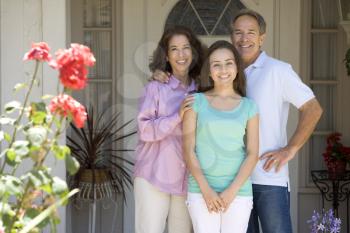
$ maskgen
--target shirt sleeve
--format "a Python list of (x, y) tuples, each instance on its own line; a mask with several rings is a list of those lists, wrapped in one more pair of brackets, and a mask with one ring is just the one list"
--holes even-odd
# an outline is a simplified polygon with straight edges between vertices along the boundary
[(181, 121), (179, 114), (177, 113), (167, 116), (159, 116), (159, 101), (161, 101), (159, 94), (159, 85), (152, 82), (146, 86), (142, 95), (139, 101), (139, 110), (137, 118), (138, 126), (138, 131), (140, 140), (147, 142), (151, 142), (158, 141), (163, 139), (172, 133), (175, 128)]
[(250, 106), (249, 105), (248, 119), (250, 119), (254, 117), (254, 116), (258, 114), (258, 107), (256, 103), (252, 100), (249, 100)]
[(307, 85), (302, 82), (300, 78), (295, 72), (289, 64), (285, 69), (285, 72), (282, 73), (283, 77), (281, 77), (282, 81), (282, 92), (283, 100), (292, 104), (297, 108), (299, 108), (305, 103), (311, 99), (315, 97), (313, 92), (312, 91)]
[(194, 112), (198, 113), (198, 112), (200, 108), (200, 97), (201, 97), (199, 93), (195, 93), (194, 95), (193, 93), (194, 99), (195, 97), (193, 104), (192, 103), (192, 108)]

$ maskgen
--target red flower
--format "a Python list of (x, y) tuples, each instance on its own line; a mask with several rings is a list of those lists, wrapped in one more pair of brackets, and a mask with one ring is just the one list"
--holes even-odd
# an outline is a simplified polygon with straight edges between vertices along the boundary
[(52, 67), (59, 70), (59, 77), (62, 84), (67, 88), (77, 90), (83, 89), (87, 83), (87, 75), (88, 73), (87, 66), (93, 66), (95, 63), (95, 59), (89, 48), (83, 45), (77, 44), (71, 44), (71, 48), (63, 50), (58, 50), (56, 53), (57, 60), (50, 63)]
[(51, 101), (49, 105), (49, 109), (54, 115), (55, 113), (65, 117), (72, 117), (73, 120), (75, 124), (78, 128), (82, 128), (84, 125), (84, 123), (87, 118), (87, 114), (84, 106), (70, 96), (66, 94), (61, 94), (61, 95), (54, 97)]
[(342, 135), (340, 133), (336, 132), (331, 134), (327, 137), (327, 146), (325, 152), (322, 154), (327, 165), (327, 167), (330, 167), (335, 166), (335, 162), (339, 160), (345, 161), (346, 162), (350, 162), (350, 147), (347, 147), (342, 144), (340, 140)]
[(31, 48), (30, 51), (25, 54), (23, 59), (24, 61), (29, 60), (48, 61), (52, 60), (51, 59), (51, 55), (49, 54), (50, 48), (47, 43), (43, 42), (38, 42), (40, 43), (33, 43)]

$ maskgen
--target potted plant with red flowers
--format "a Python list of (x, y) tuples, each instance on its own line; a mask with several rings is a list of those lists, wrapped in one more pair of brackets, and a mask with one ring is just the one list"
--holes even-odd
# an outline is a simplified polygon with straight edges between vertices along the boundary
[(341, 177), (345, 172), (347, 163), (350, 163), (350, 147), (348, 147), (344, 146), (341, 142), (341, 134), (337, 132), (328, 135), (327, 140), (327, 146), (325, 152), (323, 153), (323, 157), (327, 167), (330, 177), (330, 178), (334, 179), (338, 177)]

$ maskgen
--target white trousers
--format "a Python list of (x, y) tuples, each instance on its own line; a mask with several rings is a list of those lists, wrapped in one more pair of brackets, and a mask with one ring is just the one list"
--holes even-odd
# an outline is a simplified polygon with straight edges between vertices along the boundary
[(252, 197), (237, 196), (226, 211), (227, 212), (223, 212), (215, 213), (216, 212), (209, 213), (204, 199), (201, 193), (188, 193), (187, 202), (188, 207), (192, 222), (195, 233), (246, 233), (251, 212), (253, 204)]
[(160, 191), (143, 178), (136, 177), (134, 181), (135, 211), (135, 233), (163, 233), (168, 222), (168, 233), (192, 233), (192, 227), (191, 220), (186, 207), (186, 197), (168, 194)]

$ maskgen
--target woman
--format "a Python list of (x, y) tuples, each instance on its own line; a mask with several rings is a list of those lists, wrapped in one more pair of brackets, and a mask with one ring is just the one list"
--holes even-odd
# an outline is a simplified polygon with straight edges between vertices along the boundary
[(185, 203), (185, 196), (187, 192), (187, 174), (182, 151), (182, 121), (184, 113), (190, 109), (194, 98), (189, 98), (184, 101), (186, 95), (196, 89), (194, 80), (200, 73), (203, 57), (202, 46), (200, 42), (190, 30), (181, 26), (176, 26), (166, 30), (162, 36), (154, 53), (150, 68), (154, 73), (156, 69), (171, 73), (170, 81), (166, 84), (154, 81), (150, 82), (145, 88), (143, 95), (140, 100), (139, 111), (137, 118), (139, 139), (136, 151), (136, 160), (134, 177), (135, 213), (135, 233), (163, 233), (167, 221), (169, 233), (190, 233), (192, 228), (190, 218)]
[[(217, 41), (209, 49), (207, 62), (203, 67), (206, 76), (210, 81), (210, 85), (204, 92), (195, 94), (195, 99), (192, 109), (185, 112), (183, 127), (184, 156), (190, 172), (188, 184), (188, 207), (195, 233), (246, 233), (252, 205), (252, 186), (249, 177), (258, 160), (258, 120), (257, 107), (254, 102), (245, 97), (245, 79), (240, 58), (233, 45), (225, 41)], [(244, 142), (246, 136), (246, 145)]]

